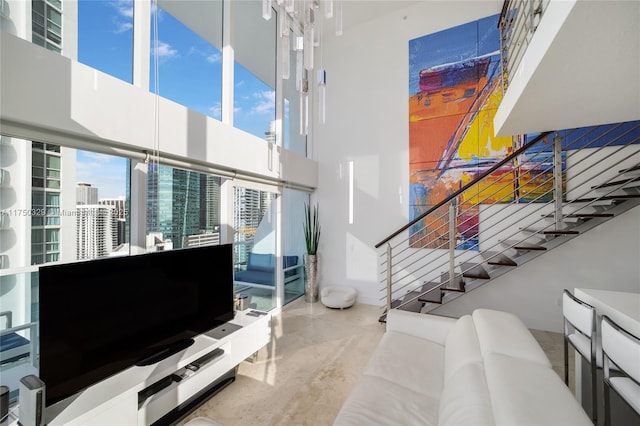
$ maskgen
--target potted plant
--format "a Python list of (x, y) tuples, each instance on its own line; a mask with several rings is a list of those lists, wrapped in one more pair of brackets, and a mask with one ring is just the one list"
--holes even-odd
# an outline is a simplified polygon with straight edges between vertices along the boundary
[(312, 207), (305, 203), (305, 217), (303, 226), (307, 253), (303, 255), (305, 274), (305, 302), (317, 302), (318, 298), (318, 257), (317, 252), (321, 230), (319, 222), (319, 209), (317, 205)]

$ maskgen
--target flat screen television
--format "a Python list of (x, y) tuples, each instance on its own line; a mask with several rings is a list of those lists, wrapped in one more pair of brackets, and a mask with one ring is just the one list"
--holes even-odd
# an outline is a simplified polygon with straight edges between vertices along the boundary
[(189, 346), (196, 336), (221, 325), (234, 318), (233, 295), (233, 252), (231, 244), (225, 244), (174, 250), (40, 267), (39, 273), (40, 377), (46, 385), (46, 406), (51, 405), (74, 394), (91, 385), (132, 366), (150, 364)]

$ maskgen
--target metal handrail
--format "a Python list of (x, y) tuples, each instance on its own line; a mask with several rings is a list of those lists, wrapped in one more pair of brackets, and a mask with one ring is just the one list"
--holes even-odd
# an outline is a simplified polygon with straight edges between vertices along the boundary
[[(381, 284), (392, 283), (386, 286), (386, 307), (390, 308), (392, 299), (399, 299), (403, 291), (409, 290), (419, 294), (410, 299), (405, 298), (398, 307), (410, 303), (436, 288), (456, 289), (458, 278), (476, 265), (485, 263), (484, 255), (495, 250), (497, 254), (508, 253), (526, 241), (548, 239), (547, 234), (560, 235), (567, 232), (564, 218), (605, 201), (626, 183), (635, 182), (636, 178), (629, 178), (610, 188), (599, 189), (596, 197), (584, 198), (593, 191), (588, 179), (602, 163), (603, 173), (623, 163), (627, 165), (640, 163), (640, 122), (632, 122), (563, 131), (564, 139), (556, 133), (554, 145), (531, 153), (525, 153), (548, 136), (551, 132), (542, 134), (418, 217), (379, 243), (377, 249), (386, 243), (387, 248), (379, 263)], [(445, 216), (454, 214), (448, 222), (450, 228), (477, 221), (481, 204), (487, 208), (494, 204), (501, 212), (518, 204), (527, 213), (525, 222), (515, 213), (499, 221), (483, 219), (482, 228), (472, 229), (473, 235), (465, 234), (471, 245), (458, 249), (456, 231), (438, 234), (447, 224)], [(537, 174), (549, 177), (535, 182), (536, 174), (523, 184), (531, 195), (523, 205), (514, 193), (514, 177), (510, 174), (505, 175), (506, 179), (493, 180), (483, 186), (479, 185), (498, 168), (518, 158), (516, 165), (516, 170), (527, 170), (530, 163), (535, 162)], [(390, 242), (401, 233), (427, 217), (441, 219), (440, 230), (428, 229), (428, 225), (409, 233), (408, 237), (392, 246)], [(458, 206), (446, 208), (471, 189), (474, 189), (472, 207)], [(508, 192), (510, 201), (504, 202), (501, 193)], [(441, 282), (426, 286), (435, 279), (439, 274)], [(609, 182), (616, 177), (612, 174), (601, 183)], [(563, 155), (567, 166), (561, 168)], [(640, 191), (636, 191), (635, 197), (640, 201)], [(515, 236), (526, 231), (525, 238)], [(473, 265), (464, 271), (465, 263)], [(441, 241), (437, 239), (437, 235), (444, 235)], [(416, 250), (424, 246), (428, 250)], [(454, 272), (454, 267), (462, 272)]]
[(515, 151), (493, 166), (479, 176), (438, 203), (434, 206), (391, 234), (375, 245), (375, 248), (379, 248), (386, 243), (398, 235), (423, 219), (439, 208), (443, 206), (470, 188), (477, 184), (505, 164), (506, 164), (542, 140), (547, 136), (553, 132), (543, 132), (531, 141)]

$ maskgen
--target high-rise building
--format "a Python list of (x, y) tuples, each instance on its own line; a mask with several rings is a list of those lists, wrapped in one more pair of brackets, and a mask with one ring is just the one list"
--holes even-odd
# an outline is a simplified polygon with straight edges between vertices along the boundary
[(112, 231), (114, 207), (107, 205), (95, 205), (78, 205), (76, 217), (77, 229), (77, 259), (92, 259), (109, 255), (113, 249), (113, 235)]
[(221, 177), (203, 174), (201, 175), (200, 194), (201, 205), (200, 214), (200, 230), (204, 232), (213, 232), (219, 229), (220, 221), (220, 195)]
[(98, 188), (94, 187), (89, 183), (78, 183), (76, 190), (76, 204), (85, 205), (89, 205), (98, 204), (98, 196), (99, 192)]
[(161, 232), (165, 240), (171, 240), (175, 249), (183, 247), (187, 236), (200, 233), (200, 194), (201, 178), (199, 173), (160, 165), (150, 164), (148, 175), (147, 216), (147, 232)]
[(126, 220), (127, 214), (126, 205), (126, 201), (124, 197), (117, 198), (99, 199), (98, 204), (113, 207), (112, 216), (112, 242), (114, 249), (122, 244), (126, 243)]
[[(73, 213), (76, 202), (76, 193), (72, 190), (75, 183), (75, 150), (52, 144), (33, 141), (31, 145), (31, 221), (30, 225), (31, 231), (30, 265), (56, 261), (75, 259), (75, 227), (73, 221)], [(63, 24), (63, 3), (58, 0), (31, 0), (31, 36), (32, 42), (55, 52), (63, 54), (62, 28)], [(72, 37), (64, 42), (66, 53), (75, 52), (76, 40)], [(77, 4), (65, 3), (64, 7), (77, 8)], [(29, 141), (14, 141), (18, 143), (24, 143), (25, 147), (29, 145)], [(71, 11), (72, 17), (76, 13)]]

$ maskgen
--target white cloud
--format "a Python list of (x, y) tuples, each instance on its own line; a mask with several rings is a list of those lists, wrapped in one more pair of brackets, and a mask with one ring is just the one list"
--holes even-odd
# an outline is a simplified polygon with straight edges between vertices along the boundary
[(220, 53), (218, 52), (214, 52), (206, 57), (207, 62), (212, 63), (218, 63), (220, 62), (222, 58)]
[(211, 113), (213, 118), (220, 120), (221, 120), (221, 113), (222, 111), (221, 104), (222, 103), (218, 102), (217, 103), (209, 108), (209, 110)]
[(215, 63), (220, 63), (222, 58), (221, 53), (217, 52), (210, 52), (199, 49), (195, 47), (190, 47), (188, 55), (195, 55), (202, 56), (206, 62), (214, 64)]
[(116, 0), (108, 3), (111, 7), (115, 9), (118, 15), (113, 16), (112, 20), (115, 27), (116, 28), (112, 31), (116, 34), (120, 34), (132, 30), (133, 26), (133, 0)]
[(253, 97), (258, 99), (258, 103), (252, 107), (251, 112), (255, 114), (269, 114), (274, 112), (275, 106), (275, 91), (261, 91), (253, 94)]
[(129, 18), (133, 18), (133, 0), (118, 0), (112, 3), (113, 5), (121, 16)]
[(158, 58), (163, 59), (171, 59), (179, 56), (177, 50), (172, 48), (171, 45), (165, 42), (158, 40), (157, 47), (155, 50), (155, 54), (157, 54)]

